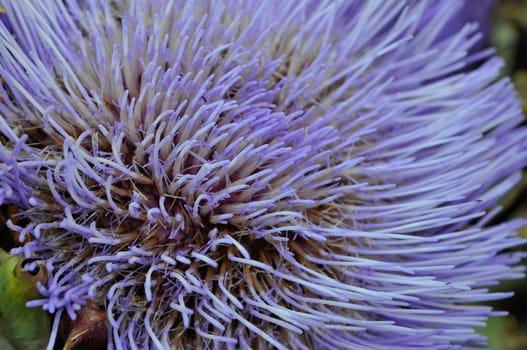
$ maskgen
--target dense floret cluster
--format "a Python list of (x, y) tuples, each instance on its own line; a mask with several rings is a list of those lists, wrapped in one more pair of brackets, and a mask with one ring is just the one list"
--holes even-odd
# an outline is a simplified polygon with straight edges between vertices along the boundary
[(527, 132), (523, 127), (519, 102), (509, 81), (497, 79), (502, 62), (487, 51), (472, 51), (480, 38), (476, 24), (468, 24), (451, 33), (444, 28), (457, 14), (460, 1), (245, 1), (5, 0), (0, 31), (0, 95), (0, 203), (19, 206), (21, 221), (9, 224), (26, 244), (15, 252), (44, 261), (50, 277), (46, 285), (39, 286), (42, 297), (29, 305), (43, 307), (55, 315), (52, 343), (62, 314), (75, 318), (80, 307), (92, 301), (108, 313), (109, 347), (115, 349), (393, 349), (442, 349), (485, 344), (484, 338), (473, 331), (494, 312), (478, 303), (507, 295), (486, 290), (499, 280), (521, 276), (518, 254), (505, 251), (521, 243), (516, 234), (522, 220), (485, 226), (497, 211), (497, 202), (518, 180), (526, 159)]

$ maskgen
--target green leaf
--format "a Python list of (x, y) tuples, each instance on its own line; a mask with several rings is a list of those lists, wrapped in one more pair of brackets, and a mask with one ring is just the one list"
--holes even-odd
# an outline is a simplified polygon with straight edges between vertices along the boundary
[[(26, 303), (31, 300), (38, 299), (40, 295), (36, 287), (36, 283), (45, 281), (47, 273), (43, 265), (9, 254), (0, 248), (0, 339), (5, 343), (9, 342), (14, 350), (41, 350), (46, 348), (50, 331), (50, 318), (48, 313), (40, 308), (27, 308)], [(0, 349), (4, 349), (3, 343), (0, 341)]]

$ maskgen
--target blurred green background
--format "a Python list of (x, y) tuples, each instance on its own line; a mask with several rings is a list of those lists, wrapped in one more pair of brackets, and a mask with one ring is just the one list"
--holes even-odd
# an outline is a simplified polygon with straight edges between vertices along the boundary
[[(492, 12), (490, 34), (488, 40), (490, 45), (496, 47), (499, 55), (505, 59), (506, 64), (502, 75), (510, 76), (516, 87), (523, 101), (523, 110), (527, 115), (527, 0), (498, 0)], [(509, 315), (505, 317), (495, 317), (490, 319), (486, 328), (478, 330), (489, 337), (489, 350), (527, 350), (527, 278), (522, 280), (508, 281), (495, 288), (498, 291), (515, 290), (514, 297), (494, 303), (495, 309), (508, 311)], [(502, 214), (495, 220), (499, 221), (519, 217), (527, 217), (527, 171), (524, 180), (503, 202), (504, 209)], [(527, 239), (527, 226), (519, 233)]]

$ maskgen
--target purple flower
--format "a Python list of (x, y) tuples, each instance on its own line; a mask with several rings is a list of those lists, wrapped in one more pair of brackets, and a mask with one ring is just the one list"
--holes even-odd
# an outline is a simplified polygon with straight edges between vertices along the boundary
[(486, 40), (489, 34), (491, 25), (491, 16), (497, 4), (497, 0), (479, 0), (475, 1), (469, 0), (464, 0), (459, 2), (459, 10), (455, 15), (451, 17), (442, 32), (441, 36), (452, 36), (466, 24), (473, 22), (479, 24), (479, 30), (482, 34), (482, 37), (479, 43), (472, 48), (473, 51), (479, 49), (484, 46)]
[(479, 38), (476, 25), (468, 24), (445, 38), (443, 28), (458, 12), (452, 2), (354, 1), (203, 1), (7, 0), (0, 30), (0, 74), (2, 78), (0, 111), (0, 202), (21, 207), (21, 224), (10, 226), (29, 242), (15, 252), (43, 260), (49, 271), (49, 282), (40, 288), (42, 298), (27, 305), (42, 307), (55, 315), (51, 346), (62, 314), (72, 317), (90, 300), (108, 313), (109, 349), (326, 349), (447, 349), (485, 345), (485, 338), (472, 330), (497, 313), (479, 302), (506, 297), (509, 293), (490, 293), (487, 288), (500, 280), (521, 277), (520, 254), (507, 250), (522, 243), (516, 232), (524, 220), (486, 226), (499, 210), (497, 200), (517, 183), (526, 160), (527, 130), (518, 126), (522, 121), (520, 104), (508, 79), (496, 81), (502, 62), (487, 52), (468, 53)]

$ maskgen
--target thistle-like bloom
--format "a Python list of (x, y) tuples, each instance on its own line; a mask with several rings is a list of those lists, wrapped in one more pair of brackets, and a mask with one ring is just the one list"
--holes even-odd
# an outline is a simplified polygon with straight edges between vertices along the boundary
[(472, 330), (495, 312), (479, 303), (509, 295), (486, 290), (500, 280), (521, 277), (520, 255), (506, 250), (523, 242), (515, 235), (523, 220), (485, 226), (498, 211), (497, 200), (517, 182), (526, 160), (527, 131), (521, 127), (520, 105), (508, 80), (496, 80), (502, 63), (488, 51), (472, 53), (471, 48), (479, 39), (476, 25), (468, 24), (448, 36), (441, 35), (460, 1), (244, 1), (6, 0), (0, 31), (0, 75), (2, 79), (0, 113), (0, 149), (1, 203), (20, 206), (21, 221), (9, 224), (26, 244), (17, 252), (43, 260), (49, 271), (49, 282), (39, 287), (43, 297), (28, 304), (45, 308), (55, 315), (52, 343), (62, 314), (74, 318), (81, 306), (92, 302), (108, 313), (109, 348), (116, 349), (442, 349), (483, 345), (486, 340)]

